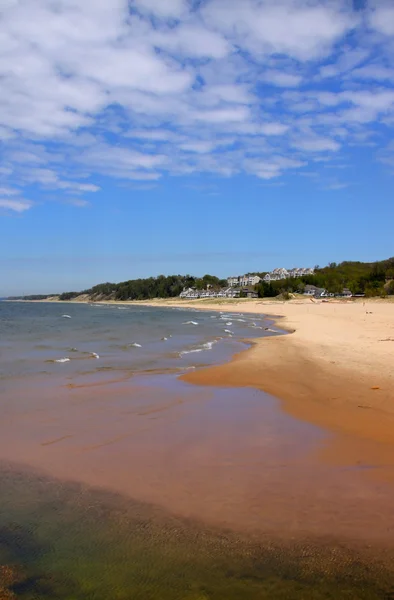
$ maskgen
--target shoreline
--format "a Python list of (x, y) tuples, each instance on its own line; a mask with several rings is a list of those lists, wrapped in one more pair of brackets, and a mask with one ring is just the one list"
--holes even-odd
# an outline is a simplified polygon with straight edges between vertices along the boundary
[[(32, 387), (24, 394), (23, 383), (12, 396), (22, 403), (19, 407), (9, 398), (9, 406), (15, 411), (2, 426), (2, 459), (31, 465), (57, 477), (118, 492), (141, 502), (149, 502), (171, 511), (176, 515), (268, 539), (275, 537), (302, 541), (312, 536), (335, 533), (338, 545), (352, 540), (357, 546), (366, 544), (377, 549), (392, 548), (393, 521), (391, 512), (393, 460), (392, 427), (383, 411), (354, 407), (364, 385), (356, 368), (366, 364), (368, 355), (374, 357), (366, 376), (376, 377), (383, 372), (373, 346), (386, 345), (378, 341), (382, 327), (393, 326), (391, 308), (382, 303), (366, 304), (297, 302), (289, 303), (247, 301), (223, 305), (171, 303), (171, 307), (263, 314), (294, 334), (248, 340), (251, 348), (239, 352), (229, 361), (172, 378), (116, 382), (109, 388), (65, 385), (56, 392), (57, 402), (53, 403), (54, 387), (37, 388), (36, 403), (31, 406)], [(332, 354), (341, 339), (341, 357), (332, 361)], [(379, 390), (370, 391), (371, 399), (383, 401)], [(255, 388), (269, 391), (272, 398), (259, 393)], [(59, 307), (53, 313), (68, 312)], [(341, 364), (346, 356), (346, 371)], [(382, 424), (387, 426), (385, 439)], [(364, 350), (372, 343), (369, 354)], [(357, 354), (356, 339), (361, 348)]]
[[(290, 334), (249, 340), (251, 347), (236, 354), (230, 362), (202, 368), (180, 376), (182, 380), (192, 384), (227, 387), (254, 387), (275, 396), (285, 411), (295, 417), (333, 431), (388, 445), (394, 445), (394, 378), (389, 351), (394, 342), (394, 304), (388, 300), (341, 300), (324, 302), (304, 298), (285, 302), (271, 299), (215, 300), (198, 300), (160, 299), (149, 301), (102, 301), (92, 302), (87, 299), (70, 301), (49, 300), (55, 302), (72, 304), (91, 303), (142, 306), (262, 314), (275, 322), (276, 326)], [(27, 302), (47, 302), (40, 300)]]
[(151, 306), (183, 307), (203, 310), (263, 314), (274, 321), (278, 328), (287, 331), (287, 335), (248, 340), (252, 347), (236, 354), (229, 363), (206, 367), (180, 376), (181, 380), (192, 384), (225, 387), (253, 387), (275, 396), (284, 410), (294, 417), (340, 434), (354, 436), (365, 442), (377, 442), (385, 464), (389, 463), (394, 442), (394, 377), (390, 355), (390, 344), (394, 344), (394, 305), (383, 300), (315, 302), (308, 299), (286, 302), (255, 300), (217, 304), (211, 303), (160, 301), (145, 304)]

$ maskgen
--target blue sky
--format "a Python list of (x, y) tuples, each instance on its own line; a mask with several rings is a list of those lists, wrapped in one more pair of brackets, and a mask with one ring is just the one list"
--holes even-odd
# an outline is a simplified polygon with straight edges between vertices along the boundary
[(346, 259), (373, 260), (394, 255), (392, 243), (394, 163), (394, 4), (386, 1), (331, 0), (114, 0), (4, 0), (0, 25), (0, 146), (0, 295), (81, 289), (102, 281), (115, 281), (164, 273), (215, 273), (221, 276), (277, 267), (308, 266)]

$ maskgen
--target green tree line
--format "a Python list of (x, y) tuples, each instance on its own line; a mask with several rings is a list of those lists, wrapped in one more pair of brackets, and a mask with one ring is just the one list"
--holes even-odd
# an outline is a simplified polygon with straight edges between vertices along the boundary
[(269, 282), (262, 282), (256, 287), (260, 297), (274, 297), (284, 292), (302, 293), (307, 284), (326, 289), (329, 293), (340, 294), (346, 288), (350, 289), (353, 295), (363, 294), (367, 297), (378, 296), (385, 296), (389, 294), (394, 294), (394, 257), (386, 260), (374, 263), (369, 263), (345, 261), (341, 263), (331, 263), (327, 266), (322, 268), (316, 266), (314, 275)]
[[(267, 283), (263, 281), (255, 287), (260, 297), (273, 297), (285, 292), (296, 293), (302, 293), (308, 284), (325, 289), (330, 293), (339, 294), (345, 287), (350, 289), (353, 294), (364, 294), (368, 297), (373, 296), (384, 296), (388, 294), (394, 294), (394, 257), (374, 263), (367, 263), (352, 261), (345, 261), (339, 264), (330, 263), (325, 267), (316, 266), (314, 275), (286, 279)], [(110, 300), (142, 300), (158, 298), (169, 298), (178, 296), (184, 288), (192, 287), (205, 290), (208, 286), (215, 291), (227, 286), (227, 280), (207, 274), (202, 277), (195, 277), (191, 275), (174, 275), (135, 279), (116, 283), (106, 282), (80, 292), (75, 291), (65, 292), (60, 295), (60, 300), (70, 300), (82, 294), (86, 294), (93, 300), (105, 299)], [(45, 299), (51, 295), (30, 295), (22, 298), (33, 300)], [(23, 297), (12, 297), (17, 300)]]
[[(208, 274), (200, 278), (197, 278), (190, 275), (174, 275), (166, 276), (162, 275), (155, 277), (141, 279), (130, 280), (118, 283), (108, 283), (99, 284), (91, 288), (79, 293), (82, 294), (88, 294), (93, 300), (102, 298), (116, 300), (142, 300), (158, 298), (169, 298), (178, 296), (185, 287), (194, 287), (198, 289), (206, 289), (208, 285), (213, 289), (219, 289), (227, 285), (227, 281)], [(66, 292), (60, 296), (60, 300), (70, 300), (80, 294), (74, 292)]]

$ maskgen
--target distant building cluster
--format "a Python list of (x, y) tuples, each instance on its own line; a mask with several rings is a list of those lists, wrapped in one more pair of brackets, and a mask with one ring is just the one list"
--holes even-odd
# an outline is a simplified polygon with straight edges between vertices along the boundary
[(207, 298), (235, 298), (240, 296), (240, 290), (236, 290), (231, 287), (228, 288), (219, 290), (220, 291), (215, 291), (211, 289), (202, 290), (198, 290), (195, 288), (186, 288), (181, 292), (180, 297), (188, 299)]
[(230, 287), (241, 287), (254, 286), (261, 282), (261, 278), (256, 275), (241, 275), (239, 276), (228, 277), (227, 282)]
[(314, 274), (314, 268), (295, 268), (288, 270), (284, 268), (276, 268), (272, 272), (268, 273), (264, 276), (263, 281), (268, 282), (275, 281), (290, 278), (295, 278)]

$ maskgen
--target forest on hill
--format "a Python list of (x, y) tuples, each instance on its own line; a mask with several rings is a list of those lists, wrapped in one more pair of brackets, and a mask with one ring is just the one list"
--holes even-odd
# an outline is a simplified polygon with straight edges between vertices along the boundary
[[(363, 294), (368, 297), (394, 294), (394, 257), (385, 260), (372, 263), (349, 261), (338, 263), (331, 263), (325, 267), (316, 267), (314, 275), (285, 279), (268, 283), (262, 282), (255, 287), (260, 297), (273, 297), (285, 292), (296, 293), (302, 293), (307, 284), (326, 289), (329, 293), (340, 294), (345, 287), (351, 290), (354, 295)], [(60, 300), (71, 300), (83, 294), (93, 300), (144, 300), (158, 298), (170, 298), (179, 296), (183, 288), (193, 287), (199, 289), (206, 289), (208, 285), (213, 289), (219, 289), (227, 286), (227, 280), (208, 274), (201, 277), (194, 277), (190, 275), (174, 275), (135, 279), (117, 283), (102, 283), (82, 291), (63, 292), (60, 296)], [(8, 299), (44, 300), (52, 295), (30, 295), (22, 297), (13, 297)]]
[(394, 294), (394, 257), (386, 260), (370, 263), (351, 261), (345, 261), (341, 263), (330, 263), (325, 267), (315, 267), (315, 274), (296, 278), (291, 278), (268, 283), (262, 282), (257, 287), (260, 297), (276, 296), (284, 292), (303, 293), (306, 285), (313, 285), (317, 287), (326, 289), (328, 293), (340, 294), (344, 288), (348, 288), (354, 296), (363, 294), (367, 297), (380, 296), (384, 297), (389, 294)]

